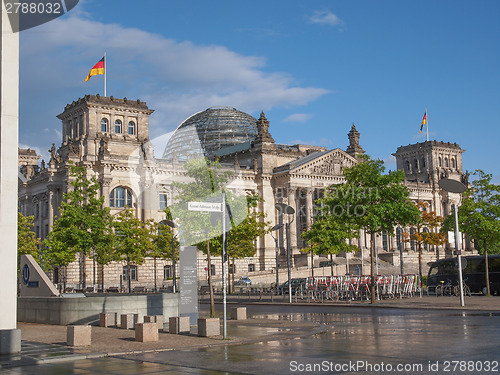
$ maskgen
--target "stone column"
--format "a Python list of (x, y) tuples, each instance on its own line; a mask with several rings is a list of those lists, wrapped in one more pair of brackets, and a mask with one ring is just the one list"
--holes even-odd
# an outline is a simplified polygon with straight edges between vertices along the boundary
[[(298, 240), (297, 235), (298, 215), (298, 211), (296, 203), (296, 195), (297, 189), (293, 187), (288, 187), (288, 205), (295, 209), (295, 213), (293, 216), (294, 220), (290, 227), (290, 247), (292, 251), (297, 249), (297, 244)], [(292, 220), (292, 215), (284, 215), (284, 222), (289, 219)], [(286, 216), (290, 216), (288, 219)]]
[[(109, 207), (109, 201), (110, 187), (112, 180), (112, 178), (106, 177), (102, 177), (99, 182), (100, 182), (101, 186), (101, 193), (104, 197), (104, 207)], [(106, 174), (106, 171), (103, 173)]]
[(0, 251), (0, 300), (2, 304), (2, 310), (0, 316), (0, 354), (7, 354), (21, 352), (21, 331), (16, 329), (17, 319), (17, 213), (18, 191), (18, 138), (19, 82), (19, 33), (13, 33), (5, 7), (5, 2), (1, 2), (1, 27), (2, 31), (0, 45), (0, 132), (0, 237), (3, 245)]
[(313, 191), (315, 191), (311, 188), (306, 189), (306, 221), (307, 229), (310, 229), (312, 224), (313, 208)]
[(55, 189), (51, 186), (49, 186), (48, 203), (48, 214), (49, 228), (53, 225), (54, 219), (54, 212), (56, 205), (54, 201), (54, 193), (53, 189)]

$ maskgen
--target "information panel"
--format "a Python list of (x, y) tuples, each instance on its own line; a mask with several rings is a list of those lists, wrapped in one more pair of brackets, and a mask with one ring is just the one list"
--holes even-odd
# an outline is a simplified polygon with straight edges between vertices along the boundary
[(190, 325), (197, 325), (198, 313), (198, 289), (197, 266), (197, 248), (193, 246), (181, 246), (179, 258), (180, 264), (180, 303), (179, 310), (180, 316), (190, 316)]

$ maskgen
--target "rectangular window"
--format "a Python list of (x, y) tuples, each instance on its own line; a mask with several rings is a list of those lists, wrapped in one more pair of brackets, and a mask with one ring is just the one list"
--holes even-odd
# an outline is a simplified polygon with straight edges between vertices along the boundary
[(248, 272), (255, 272), (255, 264), (249, 264), (248, 267)]
[[(130, 276), (132, 281), (137, 281), (137, 266), (133, 265), (131, 265), (130, 268)], [(126, 281), (128, 280), (128, 268), (129, 267), (125, 266), (123, 268), (123, 280)]]
[(172, 268), (172, 266), (170, 265), (165, 265), (164, 268), (164, 278), (165, 280), (170, 279), (173, 277)]
[(160, 194), (159, 197), (159, 206), (160, 210), (164, 210), (167, 206), (167, 194)]
[(229, 273), (231, 274), (235, 273), (234, 270), (235, 268), (233, 264), (230, 264), (229, 267)]
[(211, 274), (212, 276), (216, 274), (216, 269), (215, 265), (211, 265)]

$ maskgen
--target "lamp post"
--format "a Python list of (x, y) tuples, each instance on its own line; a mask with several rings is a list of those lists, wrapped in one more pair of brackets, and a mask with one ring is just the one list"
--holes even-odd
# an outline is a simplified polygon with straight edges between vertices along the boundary
[(176, 226), (174, 222), (170, 220), (166, 220), (162, 222), (172, 228), (172, 269), (173, 283), (172, 292), (176, 294), (176, 268), (175, 249), (175, 236), (173, 232), (173, 229), (177, 227)]
[[(286, 232), (287, 254), (287, 258), (288, 280), (289, 298), (289, 302), (292, 303), (292, 295), (291, 280), (290, 249), (290, 239), (289, 235), (290, 229), (290, 225), (294, 220), (294, 216), (292, 216), (292, 220), (287, 222), (285, 226)], [(295, 215), (295, 209), (287, 204), (281, 203), (275, 203), (275, 208), (279, 211), (280, 216), (284, 213), (290, 215)]]
[(282, 227), (283, 229), (283, 224), (276, 224), (271, 230), (271, 235), (275, 241), (276, 262), (276, 292), (277, 294), (277, 289), (279, 285), (279, 262), (278, 258), (279, 256), (278, 251), (279, 253), (278, 242), (278, 238), (273, 235), (273, 232), (281, 229)]
[[(463, 283), (462, 271), (461, 252), (459, 240), (458, 210), (458, 206), (456, 202), (454, 205), (455, 237), (455, 247), (457, 256), (458, 264), (459, 287), (460, 293), (460, 304), (463, 308), (464, 304)], [(468, 188), (459, 181), (448, 178), (443, 179), (439, 180), (438, 185), (444, 190), (448, 192), (456, 193), (461, 194)]]

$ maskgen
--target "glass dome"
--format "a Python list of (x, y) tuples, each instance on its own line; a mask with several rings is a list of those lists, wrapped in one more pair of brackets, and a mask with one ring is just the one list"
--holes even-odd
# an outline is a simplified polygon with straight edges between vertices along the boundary
[(256, 119), (250, 115), (230, 107), (213, 107), (204, 111), (194, 114), (184, 121), (175, 131), (168, 143), (164, 151), (163, 158), (169, 160), (175, 159), (181, 162), (185, 162), (190, 158), (206, 157), (213, 158), (215, 151), (228, 147), (252, 141), (257, 137), (257, 130)]

